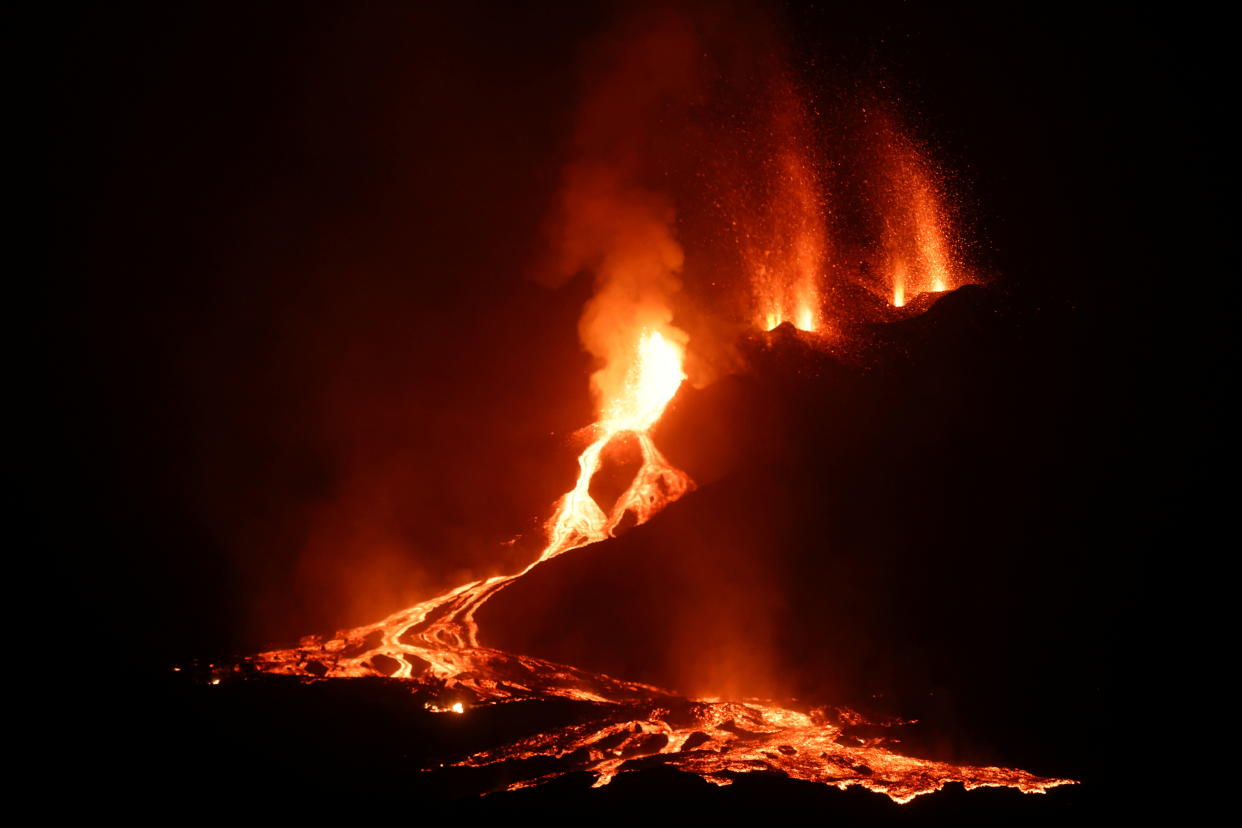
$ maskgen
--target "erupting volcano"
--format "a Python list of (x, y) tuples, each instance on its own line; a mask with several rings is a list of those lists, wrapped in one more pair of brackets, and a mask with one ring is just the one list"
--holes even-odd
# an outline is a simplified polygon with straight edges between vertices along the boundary
[[(258, 673), (294, 677), (303, 684), (376, 679), (408, 689), (427, 715), (469, 718), (504, 704), (561, 699), (579, 706), (573, 719), (421, 769), (431, 774), (503, 768), (479, 793), (528, 788), (574, 773), (589, 773), (598, 787), (627, 772), (665, 766), (723, 787), (754, 771), (840, 788), (858, 786), (904, 803), (953, 783), (1037, 793), (1075, 782), (1007, 768), (915, 758), (898, 751), (888, 728), (844, 707), (689, 693), (492, 647), (477, 618), (483, 605), (542, 565), (591, 544), (607, 555), (622, 532), (642, 526), (679, 499), (697, 497), (690, 474), (674, 466), (656, 444), (657, 427), (684, 386), (707, 387), (722, 376), (750, 371), (737, 342), (759, 342), (774, 359), (790, 341), (819, 353), (838, 347), (864, 352), (881, 327), (920, 294), (946, 294), (970, 281), (961, 262), (942, 177), (924, 149), (888, 116), (867, 118), (865, 151), (834, 158), (817, 125), (818, 112), (796, 84), (791, 66), (758, 50), (764, 96), (736, 120), (751, 131), (745, 139), (720, 131), (720, 159), (678, 179), (665, 171), (665, 161), (691, 157), (667, 122), (728, 122), (741, 105), (720, 90), (735, 82), (700, 65), (701, 43), (693, 27), (675, 16), (637, 23), (600, 54), (571, 135), (548, 230), (550, 249), (540, 281), (553, 288), (589, 272), (595, 287), (578, 324), (582, 347), (596, 362), (591, 381), (596, 421), (583, 432), (576, 477), (542, 524), (542, 546), (529, 563), (512, 573), (476, 578), (377, 621), (210, 669), (213, 683), (253, 679)], [(681, 224), (688, 193), (711, 192), (714, 201)], [(722, 183), (684, 183), (718, 167)], [(601, 478), (625, 476), (615, 498)], [(729, 102), (715, 111), (706, 102), (715, 94)], [(852, 288), (879, 308), (863, 309)], [(728, 302), (699, 301), (705, 295), (728, 296)]]
[[(560, 499), (546, 526), (547, 543), (537, 559), (520, 572), (469, 583), (373, 624), (342, 632), (328, 641), (306, 638), (298, 648), (262, 653), (247, 660), (248, 668), (315, 679), (381, 676), (412, 680), (437, 700), (426, 702), (431, 711), (460, 714), (481, 704), (556, 697), (597, 704), (590, 722), (563, 727), (461, 759), (462, 768), (542, 758), (562, 760), (561, 769), (508, 783), (509, 790), (537, 784), (570, 771), (590, 771), (599, 785), (608, 784), (618, 772), (659, 763), (697, 775), (718, 785), (731, 785), (735, 774), (763, 770), (842, 788), (856, 785), (885, 794), (900, 804), (956, 781), (967, 787), (1013, 787), (1030, 794), (1073, 782), (1004, 768), (962, 766), (904, 756), (887, 747), (883, 738), (856, 739), (846, 735), (850, 727), (867, 723), (851, 710), (800, 712), (757, 700), (689, 699), (659, 688), (481, 646), (474, 615), (485, 601), (542, 563), (572, 550), (608, 539), (628, 513), (640, 525), (691, 489), (692, 481), (663, 458), (649, 433), (684, 380), (681, 347), (656, 330), (637, 330), (622, 383), (604, 399), (600, 419), (592, 428), (594, 438), (580, 456), (576, 485)], [(601, 455), (611, 442), (628, 435), (638, 440), (642, 463), (625, 491), (607, 511), (589, 494), (592, 480), (601, 467)]]

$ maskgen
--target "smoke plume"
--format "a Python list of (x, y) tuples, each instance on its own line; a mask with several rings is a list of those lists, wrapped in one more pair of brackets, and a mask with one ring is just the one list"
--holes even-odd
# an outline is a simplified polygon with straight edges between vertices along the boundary
[(550, 224), (553, 256), (540, 280), (553, 286), (589, 269), (597, 286), (580, 319), (579, 332), (584, 347), (601, 365), (592, 378), (592, 389), (601, 404), (623, 385), (639, 336), (645, 330), (654, 330), (684, 346), (687, 334), (673, 325), (673, 297), (680, 289), (684, 253), (674, 230), (675, 212), (670, 198), (649, 183), (658, 172), (656, 137), (665, 121), (676, 117), (696, 88), (696, 37), (690, 24), (680, 16), (666, 13), (636, 17), (592, 46), (583, 95), (554, 216)]

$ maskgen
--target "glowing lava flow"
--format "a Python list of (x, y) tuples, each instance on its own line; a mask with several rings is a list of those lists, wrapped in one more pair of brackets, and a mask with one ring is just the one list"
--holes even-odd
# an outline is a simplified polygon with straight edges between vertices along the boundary
[[(492, 596), (541, 563), (569, 551), (610, 537), (628, 511), (639, 525), (691, 488), (689, 477), (666, 462), (649, 434), (684, 379), (681, 346), (654, 329), (639, 334), (622, 388), (605, 401), (593, 440), (580, 455), (577, 482), (559, 501), (547, 525), (547, 543), (537, 559), (519, 573), (472, 582), (373, 624), (342, 632), (330, 640), (307, 638), (296, 648), (262, 653), (247, 660), (252, 670), (317, 678), (381, 676), (413, 680), (413, 688), (436, 696), (423, 705), (433, 713), (465, 714), (471, 706), (524, 699), (566, 698), (593, 705), (590, 719), (469, 756), (455, 764), (460, 768), (508, 763), (508, 790), (536, 785), (573, 771), (593, 773), (596, 786), (608, 784), (618, 773), (659, 765), (673, 767), (719, 785), (730, 785), (738, 773), (765, 771), (837, 787), (861, 786), (902, 803), (955, 781), (969, 789), (984, 786), (1014, 787), (1025, 793), (1040, 793), (1073, 780), (1037, 777), (1022, 770), (954, 765), (899, 755), (875, 738), (858, 739), (847, 732), (851, 725), (866, 724), (859, 715), (842, 709), (834, 722), (821, 711), (797, 712), (767, 702), (688, 699), (662, 689), (480, 646), (474, 613)], [(629, 487), (607, 513), (588, 492), (606, 446), (622, 433), (636, 436), (643, 460)], [(543, 759), (533, 771), (529, 758)]]
[[(475, 615), (489, 599), (541, 564), (569, 551), (611, 538), (625, 520), (641, 525), (694, 485), (686, 474), (670, 465), (653, 442), (652, 431), (684, 380), (684, 334), (672, 327), (673, 297), (681, 288), (685, 253), (677, 238), (674, 199), (647, 186), (663, 172), (664, 146), (678, 135), (680, 114), (711, 110), (697, 25), (684, 25), (679, 14), (642, 15), (643, 24), (602, 41), (573, 133), (554, 219), (548, 284), (560, 284), (588, 270), (597, 284), (578, 326), (584, 349), (605, 363), (592, 379), (600, 409), (589, 443), (579, 456), (577, 478), (545, 522), (546, 544), (522, 571), (467, 583), (368, 625), (250, 657), (232, 671), (287, 674), (307, 680), (377, 677), (406, 682), (422, 712), (471, 719), (472, 707), (513, 701), (567, 699), (574, 704), (541, 705), (570, 723), (499, 747), (456, 756), (455, 769), (505, 765), (483, 783), (523, 788), (572, 772), (588, 772), (600, 786), (626, 771), (663, 764), (723, 786), (746, 772), (766, 771), (840, 788), (859, 785), (903, 803), (954, 781), (967, 787), (1004, 786), (1035, 794), (1072, 780), (1036, 777), (1021, 770), (953, 765), (898, 755), (884, 741), (851, 731), (865, 722), (855, 713), (791, 710), (771, 702), (684, 698), (671, 691), (481, 645)], [(721, 165), (720, 191), (714, 194), (735, 242), (750, 301), (738, 316), (768, 331), (787, 322), (823, 341), (835, 335), (836, 311), (827, 301), (858, 258), (871, 288), (901, 306), (922, 292), (955, 288), (952, 241), (935, 171), (891, 120), (879, 119), (874, 142), (876, 192), (866, 255), (854, 257), (840, 217), (849, 212), (829, 208), (829, 198), (844, 199), (841, 177), (821, 157), (810, 109), (778, 49), (739, 54), (772, 84), (755, 116), (738, 121), (739, 152), (707, 152)], [(635, 442), (642, 460), (624, 492), (611, 505), (598, 503), (590, 489), (616, 439)], [(493, 735), (485, 722), (470, 740)], [(764, 89), (747, 74), (746, 91)], [(227, 670), (215, 671), (211, 683), (220, 684)]]
[[(471, 689), (478, 700), (511, 698), (529, 691), (597, 701), (606, 698), (588, 687), (599, 683), (581, 671), (479, 647), (474, 613), (492, 596), (540, 564), (563, 553), (610, 537), (625, 515), (632, 512), (636, 525), (646, 522), (666, 504), (684, 495), (692, 485), (687, 475), (670, 465), (652, 442), (650, 431), (683, 381), (683, 348), (655, 329), (644, 329), (638, 336), (622, 388), (605, 401), (602, 418), (595, 426), (595, 439), (580, 455), (577, 482), (559, 501), (546, 526), (548, 542), (536, 560), (517, 573), (473, 582), (394, 614), (377, 623), (342, 632), (329, 640), (306, 637), (297, 648), (260, 653), (248, 661), (263, 672), (323, 677), (391, 676), (397, 678), (435, 678)], [(590, 495), (590, 483), (601, 466), (601, 453), (615, 437), (633, 433), (641, 451), (642, 463), (629, 486), (607, 513)], [(643, 693), (654, 688), (600, 677), (612, 692)], [(532, 681), (496, 679), (516, 667)]]
[(847, 733), (851, 725), (864, 724), (857, 713), (840, 708), (835, 723), (822, 709), (805, 714), (767, 704), (676, 699), (660, 699), (644, 704), (619, 705), (599, 720), (534, 736), (497, 750), (479, 752), (458, 764), (469, 768), (535, 757), (567, 760), (564, 767), (550, 774), (520, 779), (507, 785), (512, 790), (536, 785), (572, 770), (593, 773), (596, 787), (607, 784), (621, 771), (661, 765), (674, 767), (721, 786), (732, 784), (737, 774), (761, 771), (781, 773), (789, 778), (846, 788), (857, 785), (905, 803), (920, 795), (934, 792), (955, 781), (969, 790), (981, 787), (1013, 787), (1025, 793), (1044, 793), (1048, 788), (1075, 783), (1067, 779), (1043, 778), (1018, 770), (978, 766), (964, 766), (903, 756), (883, 746), (884, 738), (857, 739)]

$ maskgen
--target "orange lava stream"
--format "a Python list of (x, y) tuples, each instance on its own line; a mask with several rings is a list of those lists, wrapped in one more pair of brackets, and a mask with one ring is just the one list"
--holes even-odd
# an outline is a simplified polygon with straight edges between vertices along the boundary
[[(552, 517), (546, 522), (547, 544), (536, 559), (519, 572), (468, 583), (374, 623), (338, 633), (330, 641), (308, 636), (295, 648), (265, 652), (249, 658), (250, 663), (264, 672), (319, 677), (353, 677), (385, 675), (397, 678), (431, 677), (464, 684), (483, 698), (511, 698), (514, 688), (490, 693), (486, 674), (495, 671), (497, 662), (520, 663), (523, 658), (480, 647), (474, 614), (489, 598), (542, 563), (566, 552), (609, 538), (627, 513), (632, 513), (636, 525), (646, 522), (668, 503), (684, 495), (693, 485), (688, 476), (668, 463), (652, 441), (650, 431), (684, 380), (682, 347), (653, 329), (640, 332), (623, 386), (605, 404), (602, 418), (595, 426), (595, 439), (579, 456), (579, 471), (575, 486), (558, 501)], [(642, 462), (630, 485), (607, 514), (590, 495), (590, 483), (600, 468), (602, 452), (615, 437), (633, 433), (641, 450)], [(598, 695), (560, 687), (561, 681), (536, 681), (539, 692), (578, 698), (603, 699)], [(619, 686), (644, 687), (610, 680)]]
[[(731, 784), (737, 774), (764, 770), (840, 788), (859, 785), (903, 803), (955, 781), (967, 787), (1004, 786), (1035, 794), (1073, 780), (1037, 777), (1021, 770), (956, 765), (898, 755), (875, 739), (858, 740), (845, 733), (848, 726), (864, 722), (858, 714), (842, 710), (835, 725), (818, 711), (802, 713), (759, 701), (691, 700), (656, 687), (480, 646), (474, 614), (489, 598), (542, 563), (564, 553), (611, 537), (628, 511), (640, 525), (693, 487), (689, 477), (669, 464), (656, 447), (649, 433), (684, 380), (682, 347), (653, 328), (639, 334), (623, 385), (605, 400), (593, 440), (580, 455), (576, 484), (561, 498), (546, 525), (547, 543), (537, 558), (519, 572), (468, 583), (372, 624), (341, 632), (329, 640), (309, 636), (296, 648), (264, 652), (246, 660), (254, 670), (313, 679), (376, 676), (411, 680), (414, 687), (434, 692), (438, 700), (424, 705), (431, 712), (467, 715), (472, 706), (524, 699), (565, 698), (596, 705), (594, 717), (586, 723), (557, 728), (494, 750), (476, 753), (456, 764), (463, 768), (513, 762), (507, 789), (529, 787), (576, 770), (593, 773), (596, 787), (607, 784), (619, 773), (657, 765), (671, 766), (719, 785)], [(590, 483), (601, 466), (602, 452), (614, 438), (632, 433), (641, 449), (642, 464), (627, 489), (607, 512), (590, 495)], [(549, 772), (546, 760), (537, 775), (522, 775), (535, 756), (550, 760), (557, 769)]]
[(571, 766), (548, 775), (510, 782), (509, 791), (536, 785), (572, 770), (594, 773), (596, 787), (608, 784), (619, 772), (658, 765), (672, 766), (718, 785), (731, 785), (736, 774), (760, 771), (778, 772), (795, 779), (845, 788), (856, 785), (887, 796), (901, 804), (955, 782), (969, 790), (980, 787), (1014, 787), (1024, 793), (1043, 793), (1050, 788), (1077, 783), (1068, 779), (1038, 777), (1021, 770), (952, 764), (903, 756), (881, 745), (882, 739), (856, 740), (846, 735), (844, 725), (860, 723), (861, 717), (851, 711), (841, 711), (840, 725), (827, 721), (819, 710), (809, 715), (758, 702), (660, 701), (638, 712), (629, 705), (624, 712), (638, 716), (572, 726), (526, 739), (500, 749), (474, 754), (458, 766), (480, 766), (536, 757), (576, 757)]

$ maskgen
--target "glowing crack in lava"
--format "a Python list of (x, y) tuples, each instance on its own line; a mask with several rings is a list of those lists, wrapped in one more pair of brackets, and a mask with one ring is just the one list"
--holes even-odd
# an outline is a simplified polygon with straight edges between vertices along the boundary
[[(683, 347), (662, 332), (648, 328), (637, 335), (622, 386), (603, 403), (592, 441), (580, 455), (577, 482), (559, 501), (546, 525), (547, 543), (537, 559), (520, 572), (469, 583), (372, 624), (336, 634), (330, 641), (307, 637), (298, 648), (261, 653), (247, 660), (258, 671), (302, 676), (309, 680), (383, 675), (411, 681), (414, 689), (434, 692), (438, 701), (424, 705), (432, 712), (468, 715), (469, 707), (527, 699), (565, 698), (593, 705), (590, 721), (554, 729), (495, 749), (478, 752), (455, 764), (464, 768), (507, 763), (508, 790), (529, 787), (576, 770), (593, 774), (596, 786), (608, 784), (618, 773), (661, 764), (721, 785), (729, 785), (737, 774), (764, 770), (836, 787), (862, 786), (902, 803), (955, 781), (969, 789), (984, 786), (1010, 787), (1036, 794), (1073, 780), (1037, 777), (1020, 770), (955, 765), (899, 755), (877, 738), (856, 739), (847, 732), (851, 725), (866, 724), (858, 714), (840, 708), (834, 718), (821, 711), (797, 712), (766, 702), (684, 698), (659, 688), (480, 646), (474, 614), (485, 601), (535, 567), (563, 553), (610, 537), (628, 511), (640, 525), (693, 486), (688, 477), (665, 461), (649, 434), (683, 381)], [(601, 466), (601, 454), (611, 441), (627, 433), (637, 438), (643, 461), (628, 488), (607, 513), (590, 495), (590, 482)], [(535, 756), (551, 761), (559, 770), (528, 771)]]

